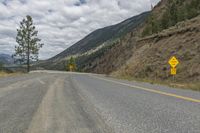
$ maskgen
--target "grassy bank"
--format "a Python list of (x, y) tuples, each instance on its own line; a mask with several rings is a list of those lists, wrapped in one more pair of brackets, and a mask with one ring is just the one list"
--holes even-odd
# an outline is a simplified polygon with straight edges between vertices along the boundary
[(131, 81), (146, 82), (152, 84), (164, 85), (167, 86), (175, 88), (186, 89), (197, 91), (200, 91), (200, 84), (199, 82), (189, 83), (184, 83), (176, 82), (165, 80), (166, 81), (157, 80), (153, 79), (155, 80), (147, 79), (140, 79), (128, 76), (118, 77), (112, 76), (112, 77), (120, 79), (123, 79)]

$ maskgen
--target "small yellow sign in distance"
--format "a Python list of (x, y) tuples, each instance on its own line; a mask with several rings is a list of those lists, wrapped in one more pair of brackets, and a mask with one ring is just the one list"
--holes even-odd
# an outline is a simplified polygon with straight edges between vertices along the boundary
[(73, 65), (70, 65), (69, 67), (70, 71), (73, 71)]
[(176, 75), (177, 71), (175, 67), (173, 68), (171, 68), (171, 75)]
[(179, 63), (178, 59), (174, 56), (173, 57), (172, 56), (168, 62), (169, 63), (171, 67), (175, 68)]

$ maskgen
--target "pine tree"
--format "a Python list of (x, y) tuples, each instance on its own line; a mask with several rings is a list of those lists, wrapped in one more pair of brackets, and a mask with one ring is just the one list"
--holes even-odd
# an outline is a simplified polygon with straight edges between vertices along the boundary
[(149, 35), (150, 35), (151, 28), (148, 24), (143, 31), (142, 33), (142, 37)]
[(170, 21), (169, 26), (174, 26), (177, 22), (178, 19), (177, 14), (177, 6), (175, 1), (172, 1), (172, 3), (170, 3), (169, 11), (170, 15)]
[(157, 24), (155, 18), (152, 13), (148, 18), (147, 21), (147, 25), (143, 31), (142, 34), (142, 36), (150, 35), (154, 33), (158, 33), (157, 32), (159, 28), (158, 27), (158, 22)]
[(167, 29), (169, 26), (169, 15), (170, 17), (168, 9), (163, 15), (161, 19), (161, 28), (163, 29)]
[(192, 1), (191, 2), (191, 3), (186, 5), (187, 13), (187, 19), (191, 19), (199, 15), (200, 13), (200, 1), (198, 0), (194, 0)]
[(15, 54), (12, 56), (16, 59), (15, 60), (27, 65), (27, 72), (31, 71), (30, 70), (30, 61), (37, 61), (38, 59), (39, 50), (43, 45), (43, 44), (39, 42), (42, 40), (37, 37), (38, 31), (36, 30), (34, 24), (33, 26), (33, 21), (31, 16), (27, 15), (25, 19), (22, 20), (22, 22), (20, 22), (20, 26), (18, 30), (17, 28), (17, 33), (16, 42), (19, 44), (15, 46)]
[(183, 21), (186, 19), (186, 10), (184, 6), (180, 8), (177, 13), (177, 18), (178, 22)]

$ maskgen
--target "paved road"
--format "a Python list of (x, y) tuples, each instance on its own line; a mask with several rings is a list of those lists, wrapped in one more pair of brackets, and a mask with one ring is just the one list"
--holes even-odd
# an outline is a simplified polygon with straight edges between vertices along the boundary
[(58, 73), (56, 72), (40, 73), (39, 72), (20, 76), (5, 78), (0, 78), (0, 133), (200, 133), (200, 93), (187, 90), (173, 89), (161, 86), (156, 86), (148, 84), (142, 83), (123, 81), (109, 78), (99, 75), (86, 74), (68, 73)]

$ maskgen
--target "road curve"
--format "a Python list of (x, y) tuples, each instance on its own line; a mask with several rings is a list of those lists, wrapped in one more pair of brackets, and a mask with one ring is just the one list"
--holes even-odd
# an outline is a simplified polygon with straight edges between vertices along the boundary
[(150, 85), (145, 83), (131, 82), (108, 78), (100, 75), (55, 72), (39, 72), (20, 76), (5, 78), (0, 78), (0, 133), (115, 133), (196, 133), (200, 133), (200, 101), (200, 93), (187, 90), (173, 89), (167, 87)]

